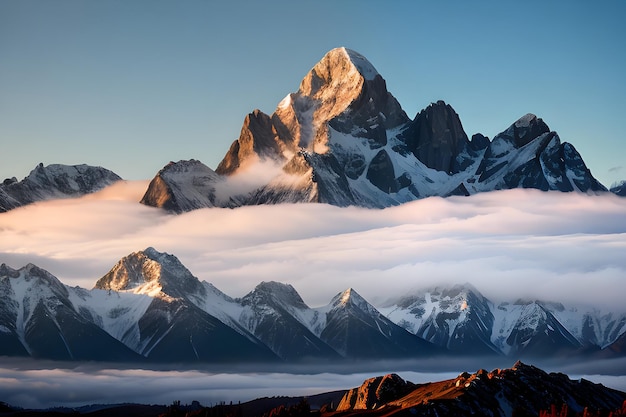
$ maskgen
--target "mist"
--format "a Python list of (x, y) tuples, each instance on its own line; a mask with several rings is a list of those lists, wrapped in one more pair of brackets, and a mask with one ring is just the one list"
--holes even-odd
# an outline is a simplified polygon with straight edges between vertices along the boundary
[[(105, 365), (68, 363), (27, 360), (11, 360), (8, 364), (6, 358), (0, 361), (0, 398), (7, 403), (27, 408), (74, 407), (92, 404), (136, 403), (168, 405), (177, 400), (188, 404), (195, 400), (206, 406), (222, 402), (243, 402), (262, 397), (281, 396), (308, 396), (338, 390), (344, 390), (359, 386), (364, 380), (374, 376), (396, 373), (406, 380), (416, 383), (434, 382), (454, 378), (463, 371), (474, 372), (483, 369), (508, 368), (515, 364), (510, 359), (500, 358), (428, 360), (386, 361), (373, 361), (338, 364), (319, 369), (319, 365), (249, 365), (242, 367), (221, 365), (207, 366), (194, 369), (135, 368), (126, 364)], [(572, 364), (546, 361), (532, 364), (548, 372), (565, 372), (574, 380), (582, 378), (616, 389), (626, 391), (626, 380), (623, 376), (626, 366), (626, 359), (621, 359)]]
[(610, 194), (593, 196), (576, 193), (544, 192), (533, 190), (513, 190), (484, 193), (469, 197), (429, 198), (385, 209), (340, 208), (323, 204), (291, 204), (244, 207), (233, 209), (210, 208), (177, 215), (139, 204), (147, 182), (121, 182), (100, 192), (83, 198), (36, 203), (0, 215), (0, 261), (18, 269), (30, 262), (46, 269), (68, 285), (90, 288), (122, 257), (150, 246), (176, 256), (198, 279), (208, 281), (232, 297), (242, 297), (262, 281), (277, 281), (292, 284), (311, 308), (327, 304), (334, 295), (351, 287), (375, 305), (419, 288), (469, 282), (493, 301), (526, 298), (587, 304), (624, 310), (623, 296), (626, 292), (626, 200)]
[[(521, 190), (490, 192), (469, 197), (429, 198), (386, 209), (340, 208), (322, 204), (289, 204), (220, 209), (204, 209), (177, 215), (139, 204), (148, 182), (120, 182), (98, 193), (77, 199), (42, 202), (0, 214), (0, 261), (18, 269), (30, 262), (48, 270), (67, 285), (90, 288), (122, 257), (150, 246), (177, 256), (194, 275), (213, 284), (232, 297), (242, 297), (262, 281), (272, 280), (292, 284), (311, 308), (327, 304), (334, 295), (350, 286), (375, 305), (420, 288), (469, 282), (493, 301), (535, 298), (623, 311), (626, 288), (626, 199), (615, 196)], [(337, 365), (235, 367), (231, 365), (142, 369), (125, 365), (64, 364), (11, 359), (0, 360), (0, 399), (22, 407), (78, 406), (87, 404), (132, 402), (168, 404), (177, 399), (186, 404), (196, 399), (204, 405), (279, 395), (309, 395), (359, 386), (366, 378), (393, 372), (415, 383), (452, 379), (461, 372), (513, 366), (512, 358), (471, 358), (421, 361), (348, 363)], [(626, 359), (589, 362), (546, 361), (532, 363), (547, 371), (565, 372), (573, 379), (583, 378), (626, 391)], [(241, 188), (249, 186), (243, 177)]]

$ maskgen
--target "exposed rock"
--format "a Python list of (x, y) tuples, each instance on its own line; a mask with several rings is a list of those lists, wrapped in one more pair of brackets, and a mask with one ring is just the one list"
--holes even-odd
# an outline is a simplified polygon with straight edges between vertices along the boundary
[(380, 150), (370, 163), (367, 173), (367, 179), (382, 191), (388, 193), (398, 192), (398, 184), (396, 180), (392, 161), (388, 153), (384, 150)]
[(223, 179), (214, 171), (199, 161), (191, 159), (187, 161), (171, 162), (158, 172), (150, 183), (140, 203), (147, 205), (160, 208), (179, 213), (207, 207), (213, 207), (218, 205), (217, 198), (215, 194), (215, 185)]
[(352, 410), (371, 410), (380, 408), (384, 406), (389, 402), (399, 399), (411, 391), (416, 386), (412, 383), (404, 380), (396, 374), (388, 374), (388, 375), (371, 378), (365, 381), (360, 387), (349, 390), (344, 396), (337, 407), (336, 412)]
[(451, 106), (442, 101), (439, 101), (430, 105), (418, 114), (403, 135), (409, 148), (418, 159), (427, 166), (436, 170), (451, 173), (457, 172), (453, 163), (458, 155), (469, 145), (469, 141), (458, 116)]
[[(214, 173), (205, 167), (189, 175), (179, 175), (175, 178), (156, 178), (142, 202), (177, 212), (206, 207), (235, 207), (240, 205), (316, 202), (342, 206), (354, 205), (371, 208), (382, 208), (432, 196), (472, 195), (481, 192), (515, 188), (586, 192), (607, 191), (593, 176), (574, 147), (561, 141), (540, 118), (531, 114), (524, 115), (492, 140), (476, 133), (469, 142), (458, 115), (451, 106), (441, 101), (431, 104), (410, 121), (396, 100), (386, 89), (386, 82), (370, 62), (361, 55), (347, 48), (336, 48), (327, 53), (304, 77), (297, 92), (285, 96), (271, 116), (256, 110), (246, 117), (238, 140), (234, 142)], [(249, 190), (220, 188), (218, 199), (214, 185), (225, 177), (242, 172), (251, 164), (269, 159), (283, 169)]]
[(281, 144), (273, 127), (272, 120), (269, 116), (257, 109), (252, 113), (248, 114), (245, 119), (242, 127), (239, 139), (234, 142), (222, 161), (219, 164), (215, 172), (221, 175), (226, 175), (234, 173), (244, 163), (253, 163), (260, 159), (264, 158), (279, 159), (282, 155)]

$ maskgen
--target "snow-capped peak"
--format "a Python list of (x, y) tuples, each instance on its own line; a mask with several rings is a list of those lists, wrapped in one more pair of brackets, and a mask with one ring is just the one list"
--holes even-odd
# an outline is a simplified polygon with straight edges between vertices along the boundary
[(271, 300), (276, 302), (284, 306), (292, 306), (301, 309), (308, 309), (308, 307), (294, 288), (290, 284), (286, 284), (273, 281), (266, 282), (264, 281), (257, 285), (253, 291), (242, 299), (242, 304), (256, 304), (262, 301), (267, 302)]
[(340, 50), (346, 54), (348, 58), (366, 80), (373, 80), (379, 73), (371, 63), (362, 55), (357, 52), (347, 48), (343, 47)]
[(149, 246), (143, 251), (135, 252), (123, 258), (103, 277), (97, 282), (94, 288), (118, 291), (127, 291), (154, 296), (162, 294), (176, 298), (193, 296), (199, 294), (204, 294), (206, 290), (199, 280), (173, 255), (160, 252)]
[(334, 297), (330, 304), (331, 309), (350, 309), (355, 308), (364, 312), (374, 313), (378, 314), (378, 311), (367, 301), (361, 296), (352, 288), (348, 288), (348, 289)]

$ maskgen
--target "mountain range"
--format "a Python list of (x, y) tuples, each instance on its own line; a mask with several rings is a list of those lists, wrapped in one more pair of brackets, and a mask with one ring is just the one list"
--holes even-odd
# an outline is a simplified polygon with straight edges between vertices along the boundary
[[(196, 160), (173, 162), (164, 167), (153, 179), (141, 202), (175, 212), (182, 212), (204, 207), (234, 207), (244, 205), (290, 202), (318, 202), (340, 206), (385, 207), (431, 196), (470, 195), (480, 192), (521, 187), (560, 191), (603, 192), (608, 190), (594, 178), (574, 146), (561, 140), (542, 119), (532, 114), (524, 115), (491, 140), (481, 134), (475, 134), (469, 139), (456, 112), (449, 104), (439, 101), (421, 111), (411, 120), (386, 87), (386, 82), (369, 61), (357, 52), (344, 48), (337, 48), (327, 53), (304, 77), (297, 92), (289, 94), (280, 102), (272, 116), (256, 110), (246, 116), (238, 139), (233, 143), (215, 171)], [(229, 181), (251, 170), (258, 164), (274, 175), (245, 191), (229, 186)]]
[(401, 295), (376, 308), (351, 288), (339, 293), (326, 306), (310, 308), (291, 285), (264, 281), (242, 298), (232, 298), (205, 281), (200, 281), (173, 255), (149, 248), (125, 256), (89, 290), (64, 285), (50, 273), (31, 264), (17, 270), (3, 264), (0, 268), (0, 355), (69, 360), (179, 362), (204, 362), (331, 361), (391, 358), (421, 358), (437, 356), (500, 356), (542, 358), (590, 355), (597, 357), (622, 356), (626, 329), (626, 312), (604, 311), (595, 307), (567, 306), (554, 301), (522, 300), (511, 302), (489, 300), (469, 284), (427, 289)]
[[(331, 50), (305, 75), (297, 91), (286, 96), (270, 116), (256, 109), (245, 117), (238, 140), (234, 141), (215, 170), (194, 159), (171, 162), (161, 169), (149, 184), (140, 203), (178, 213), (208, 207), (236, 207), (246, 205), (309, 202), (325, 203), (340, 206), (385, 207), (432, 196), (468, 195), (501, 189), (524, 188), (592, 193), (606, 192), (607, 188), (596, 180), (572, 144), (565, 142), (540, 118), (532, 114), (523, 115), (491, 140), (480, 133), (468, 137), (454, 108), (442, 101), (433, 103), (410, 119), (386, 86), (386, 82), (371, 63), (357, 52), (343, 47)], [(41, 163), (24, 180), (6, 179), (0, 186), (0, 212), (39, 200), (77, 196), (96, 191), (121, 178), (101, 167), (51, 165), (45, 168)], [(624, 183), (610, 189), (617, 195), (624, 195)], [(237, 178), (253, 179), (246, 187), (237, 186)]]
[(103, 168), (86, 165), (75, 165), (71, 166), (58, 164), (45, 166), (40, 162), (30, 173), (27, 177), (19, 182), (15, 177), (4, 180), (0, 187), (0, 213), (38, 201), (63, 198), (79, 197), (99, 190), (122, 179), (111, 171)]

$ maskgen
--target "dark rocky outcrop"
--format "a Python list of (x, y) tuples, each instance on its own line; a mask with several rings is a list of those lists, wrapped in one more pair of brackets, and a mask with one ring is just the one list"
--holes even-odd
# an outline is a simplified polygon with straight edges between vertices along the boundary
[(383, 407), (389, 402), (397, 400), (410, 392), (416, 386), (412, 383), (404, 380), (396, 374), (388, 374), (388, 375), (371, 378), (363, 382), (360, 387), (349, 390), (340, 401), (335, 411), (340, 412), (350, 410), (371, 410)]
[[(449, 173), (457, 173), (459, 168), (455, 166), (455, 161), (458, 155), (469, 145), (469, 141), (458, 116), (451, 106), (441, 101), (432, 104), (417, 114), (415, 118), (403, 135), (409, 149), (420, 161), (430, 168)], [(484, 141), (478, 140), (477, 147), (484, 146)]]

